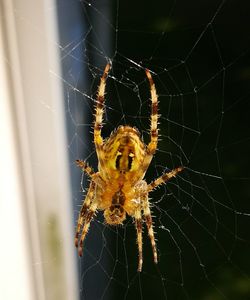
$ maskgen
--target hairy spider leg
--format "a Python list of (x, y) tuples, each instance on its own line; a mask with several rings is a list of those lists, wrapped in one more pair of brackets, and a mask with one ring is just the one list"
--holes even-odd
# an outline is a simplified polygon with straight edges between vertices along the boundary
[(148, 198), (148, 194), (143, 197), (143, 211), (144, 217), (148, 232), (148, 236), (149, 236), (153, 253), (154, 263), (157, 264), (158, 262), (157, 252), (155, 239), (154, 235), (153, 224), (152, 218), (150, 210)]
[(150, 137), (151, 139), (148, 145), (148, 153), (152, 155), (154, 154), (157, 148), (158, 140), (158, 98), (154, 82), (150, 72), (147, 68), (146, 70), (146, 75), (148, 79), (150, 87), (151, 99), (152, 104), (151, 105), (151, 118)]
[(91, 222), (97, 209), (98, 205), (97, 201), (95, 201), (96, 199), (94, 198), (92, 203), (90, 204), (89, 209), (86, 214), (85, 219), (85, 223), (84, 223), (81, 235), (80, 242), (78, 248), (78, 255), (81, 256), (82, 256), (83, 252), (83, 242), (85, 239), (87, 233), (89, 229), (90, 225)]
[(141, 272), (142, 268), (143, 261), (142, 244), (142, 221), (141, 212), (141, 208), (137, 208), (134, 215), (135, 219), (135, 224), (137, 232), (137, 240), (139, 260), (138, 261), (138, 272)]
[(150, 136), (150, 141), (148, 145), (147, 146), (146, 154), (143, 162), (141, 167), (141, 171), (138, 174), (137, 178), (135, 178), (135, 181), (138, 181), (143, 178), (147, 169), (151, 162), (153, 155), (155, 152), (157, 148), (158, 140), (158, 98), (154, 82), (151, 75), (150, 71), (146, 68), (145, 72), (149, 82), (150, 87), (151, 99), (151, 115)]
[(162, 184), (164, 184), (168, 181), (173, 177), (174, 177), (185, 168), (181, 166), (181, 167), (176, 168), (169, 172), (162, 175), (155, 180), (150, 183), (147, 187), (147, 191), (149, 192), (156, 188), (158, 186)]
[(100, 82), (97, 95), (96, 108), (94, 127), (94, 141), (96, 148), (98, 156), (100, 152), (100, 150), (103, 144), (103, 140), (101, 134), (102, 125), (103, 121), (104, 104), (105, 98), (104, 96), (105, 94), (106, 80), (108, 76), (108, 73), (111, 67), (112, 66), (108, 63), (105, 68), (104, 72), (100, 80)]
[(77, 224), (75, 236), (75, 246), (78, 247), (79, 237), (79, 235), (83, 225), (86, 221), (87, 216), (89, 209), (90, 211), (90, 206), (93, 200), (95, 192), (95, 189), (96, 185), (94, 181), (91, 181), (88, 191), (88, 192), (80, 210), (78, 219)]
[(75, 162), (77, 166), (81, 168), (83, 172), (84, 171), (89, 177), (92, 177), (95, 173), (92, 167), (88, 165), (88, 163), (82, 160), (76, 160)]

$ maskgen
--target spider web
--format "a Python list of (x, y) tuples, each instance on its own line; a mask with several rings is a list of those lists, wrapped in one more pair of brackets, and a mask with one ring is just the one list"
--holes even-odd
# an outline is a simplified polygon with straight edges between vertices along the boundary
[(105, 226), (102, 212), (98, 213), (90, 228), (85, 244), (84, 257), (78, 260), (80, 292), (81, 299), (163, 299), (247, 299), (250, 295), (250, 262), (249, 258), (250, 242), (248, 230), (250, 225), (249, 184), (250, 123), (249, 119), (250, 69), (249, 62), (250, 6), (247, 1), (160, 1), (81, 1), (58, 1), (61, 58), (66, 102), (65, 107), (68, 119), (68, 148), (71, 164), (73, 196), (76, 223), (79, 208), (88, 186), (88, 179), (73, 165), (76, 158), (86, 159), (96, 169), (97, 164), (93, 142), (92, 128), (95, 99), (99, 79), (108, 60), (112, 61), (112, 70), (107, 81), (105, 121), (103, 136), (108, 137), (112, 130), (122, 123), (138, 127), (147, 143), (149, 139), (150, 96), (144, 68), (149, 68), (153, 75), (159, 97), (160, 123), (160, 140), (157, 152), (146, 175), (147, 182), (176, 167), (183, 165), (185, 170), (168, 183), (150, 194), (159, 258), (159, 264), (154, 266), (150, 242), (144, 229), (143, 248), (144, 262), (141, 274), (137, 273), (138, 259), (135, 228), (132, 220), (128, 217), (123, 227)]

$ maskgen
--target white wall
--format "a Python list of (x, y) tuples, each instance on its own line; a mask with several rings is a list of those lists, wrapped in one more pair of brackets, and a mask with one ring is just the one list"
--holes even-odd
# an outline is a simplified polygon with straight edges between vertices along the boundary
[(0, 231), (1, 235), (0, 260), (0, 299), (77, 299), (77, 280), (75, 262), (75, 253), (73, 245), (73, 212), (71, 206), (66, 135), (64, 113), (64, 104), (62, 92), (56, 16), (55, 1), (3, 0), (1, 4), (1, 34), (0, 71), (1, 81), (0, 95), (1, 121), (0, 144)]

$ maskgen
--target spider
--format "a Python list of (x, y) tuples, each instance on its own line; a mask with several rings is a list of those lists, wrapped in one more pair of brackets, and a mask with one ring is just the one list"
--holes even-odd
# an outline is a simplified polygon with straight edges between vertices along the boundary
[(75, 245), (78, 249), (79, 256), (83, 255), (83, 244), (91, 222), (97, 210), (104, 211), (105, 222), (110, 225), (115, 225), (122, 224), (127, 215), (133, 217), (137, 233), (138, 259), (138, 272), (141, 272), (143, 263), (142, 240), (142, 234), (143, 224), (145, 221), (153, 252), (154, 263), (158, 264), (157, 251), (149, 202), (148, 194), (158, 186), (166, 182), (183, 170), (182, 166), (164, 174), (149, 184), (143, 179), (154, 154), (157, 148), (158, 138), (158, 97), (156, 91), (155, 85), (149, 70), (145, 70), (149, 83), (151, 95), (151, 117), (150, 140), (148, 145), (144, 144), (137, 129), (130, 126), (119, 126), (107, 139), (103, 140), (101, 133), (103, 120), (104, 104), (104, 98), (106, 82), (111, 65), (112, 64), (108, 63), (100, 80), (100, 84), (98, 90), (95, 112), (94, 131), (94, 140), (98, 161), (98, 172), (96, 172), (84, 161), (76, 159), (76, 163), (91, 179), (87, 194), (80, 211), (76, 228), (75, 241)]

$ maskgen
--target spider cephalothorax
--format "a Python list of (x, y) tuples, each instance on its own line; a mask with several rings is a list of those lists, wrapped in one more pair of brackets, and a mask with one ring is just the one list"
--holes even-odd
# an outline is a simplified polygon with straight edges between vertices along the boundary
[(158, 137), (158, 130), (157, 126), (158, 118), (158, 100), (154, 82), (149, 71), (146, 68), (146, 74), (150, 85), (151, 97), (151, 117), (150, 140), (149, 145), (143, 144), (138, 129), (128, 126), (120, 126), (112, 133), (108, 139), (103, 140), (101, 136), (101, 131), (103, 118), (104, 100), (104, 95), (107, 76), (111, 66), (107, 64), (100, 82), (97, 97), (96, 112), (94, 126), (94, 139), (98, 160), (98, 172), (95, 173), (92, 168), (88, 166), (86, 162), (79, 160), (76, 161), (77, 165), (90, 176), (91, 182), (80, 212), (76, 229), (75, 242), (79, 255), (82, 255), (84, 240), (89, 228), (90, 223), (96, 210), (103, 210), (106, 223), (112, 225), (122, 224), (128, 215), (134, 218), (137, 232), (137, 240), (139, 256), (138, 271), (142, 270), (143, 257), (142, 254), (142, 226), (145, 221), (153, 250), (154, 262), (158, 262), (156, 246), (153, 229), (153, 225), (148, 198), (148, 193), (161, 184), (166, 182), (173, 177), (179, 172), (183, 170), (183, 167), (179, 167), (168, 173), (166, 173), (149, 184), (143, 179), (146, 171), (151, 161), (157, 147)]

